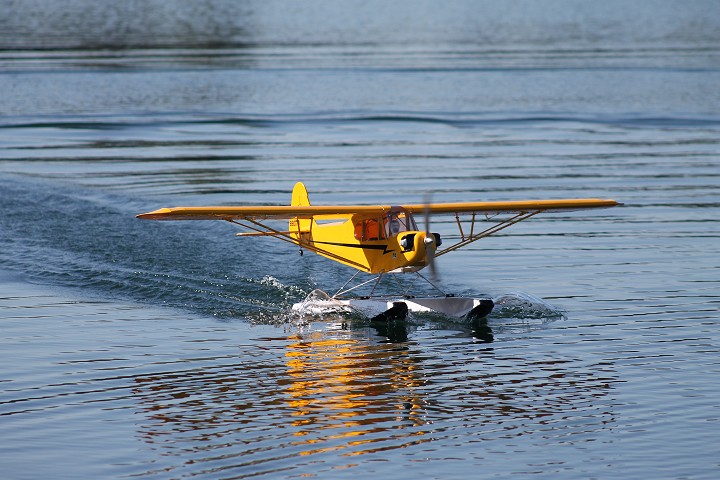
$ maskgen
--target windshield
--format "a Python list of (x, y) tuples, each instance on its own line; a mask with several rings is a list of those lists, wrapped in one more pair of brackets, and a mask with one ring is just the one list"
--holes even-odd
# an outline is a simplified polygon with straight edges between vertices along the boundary
[(417, 227), (411, 214), (405, 210), (399, 207), (395, 207), (387, 214), (386, 225), (386, 233), (388, 237), (394, 236), (401, 232), (410, 231), (416, 231)]

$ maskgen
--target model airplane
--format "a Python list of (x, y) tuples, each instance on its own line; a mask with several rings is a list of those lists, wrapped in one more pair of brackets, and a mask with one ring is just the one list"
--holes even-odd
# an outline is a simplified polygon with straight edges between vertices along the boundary
[[(492, 310), (493, 305), (490, 299), (461, 298), (449, 295), (416, 299), (407, 292), (397, 297), (375, 296), (375, 287), (369, 295), (353, 298), (346, 295), (352, 291), (374, 281), (376, 287), (383, 274), (414, 273), (437, 288), (435, 284), (418, 272), (427, 266), (433, 274), (435, 258), (491, 235), (540, 213), (614, 207), (621, 204), (608, 199), (537, 200), (527, 201), (410, 204), (402, 206), (377, 205), (373, 206), (355, 205), (312, 206), (305, 185), (299, 182), (293, 188), (291, 206), (220, 206), (164, 208), (136, 216), (141, 219), (160, 220), (223, 220), (250, 230), (236, 235), (244, 237), (267, 236), (276, 238), (300, 247), (300, 252), (307, 250), (359, 270), (337, 293), (331, 296), (317, 289), (303, 302), (297, 304), (292, 308), (311, 313), (334, 311), (359, 311), (377, 320), (403, 318), (409, 311), (434, 311), (461, 317), (483, 317)], [(451, 215), (455, 217), (459, 235), (447, 246), (439, 234), (430, 232), (430, 217), (436, 215)], [(374, 275), (371, 279), (346, 289), (360, 271)], [(266, 223), (273, 220), (288, 220), (287, 229), (280, 229)], [(419, 228), (414, 218), (418, 215), (425, 217), (424, 229)], [(492, 220), (488, 226), (482, 226), (483, 220)]]

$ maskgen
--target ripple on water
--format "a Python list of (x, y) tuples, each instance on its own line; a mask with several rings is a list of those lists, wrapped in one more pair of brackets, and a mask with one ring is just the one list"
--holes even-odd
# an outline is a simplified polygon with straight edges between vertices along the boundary
[[(341, 324), (317, 322), (300, 327), (287, 325), (284, 333), (275, 326), (249, 326), (246, 322), (213, 323), (183, 314), (99, 301), (69, 300), (42, 287), (15, 285), (16, 294), (2, 296), (5, 332), (4, 349), (14, 361), (3, 369), (7, 377), (0, 412), (5, 418), (5, 438), (23, 443), (30, 441), (22, 426), (44, 419), (47, 447), (103, 457), (112, 464), (135, 448), (134, 438), (150, 446), (127, 471), (148, 474), (169, 468), (176, 474), (217, 474), (241, 476), (260, 473), (328, 471), (359, 464), (371, 465), (392, 451), (402, 449), (406, 457), (420, 459), (452, 447), (467, 438), (498, 445), (523, 432), (525, 421), (539, 421), (548, 427), (535, 433), (542, 438), (591, 433), (604, 428), (613, 418), (592, 401), (610, 392), (612, 372), (574, 371), (572, 357), (545, 360), (510, 356), (474, 346), (470, 340), (458, 344), (451, 330), (417, 329), (417, 340), (388, 344), (368, 325), (345, 329)], [(86, 439), (78, 445), (58, 446), (62, 437)], [(572, 427), (562, 423), (569, 411), (581, 417)], [(97, 421), (116, 423), (113, 429), (97, 429)], [(136, 432), (129, 436), (116, 436), (118, 429)], [(185, 460), (182, 467), (171, 459), (180, 456)], [(38, 445), (38, 454), (45, 454), (45, 443)], [(102, 475), (101, 461), (94, 467)]]
[[(352, 16), (345, 2), (293, 2), (293, 9), (277, 9), (277, 2), (167, 2), (44, 2), (12, 2), (13, 14), (1, 35), (0, 83), (0, 265), (25, 277), (0, 279), (0, 462), (6, 475), (21, 478), (97, 478), (388, 477), (407, 478), (534, 477), (713, 478), (718, 465), (718, 236), (718, 18), (707, 13), (714, 2), (593, 2), (527, 2), (517, 10), (491, 2), (367, 2)], [(439, 261), (442, 279), (459, 294), (489, 293), (499, 305), (485, 323), (469, 324), (429, 315), (412, 316), (405, 324), (383, 330), (357, 318), (290, 322), (286, 310), (313, 289), (341, 286), (350, 275), (338, 265), (262, 239), (236, 239), (234, 225), (139, 222), (135, 214), (170, 205), (286, 205), (295, 181), (306, 181), (315, 204), (398, 204), (422, 201), (423, 192), (434, 191), (434, 201), (507, 200), (547, 197), (617, 197), (626, 207), (596, 212), (539, 216)], [(432, 227), (457, 232), (454, 219), (437, 218)]]

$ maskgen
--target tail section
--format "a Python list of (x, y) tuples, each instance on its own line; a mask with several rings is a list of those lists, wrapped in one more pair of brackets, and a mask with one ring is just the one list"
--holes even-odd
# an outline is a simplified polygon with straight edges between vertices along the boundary
[(293, 188), (291, 206), (311, 206), (309, 199), (307, 190), (305, 186), (302, 182), (297, 182)]
[[(301, 182), (297, 182), (293, 188), (292, 195), (291, 206), (311, 206), (306, 186)], [(305, 219), (296, 217), (292, 217), (289, 221), (289, 231), (295, 233), (302, 233), (309, 232), (312, 224), (312, 219)]]

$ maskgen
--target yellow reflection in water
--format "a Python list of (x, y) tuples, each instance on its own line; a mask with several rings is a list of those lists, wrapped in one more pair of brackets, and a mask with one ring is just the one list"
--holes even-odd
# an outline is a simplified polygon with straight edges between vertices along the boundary
[[(426, 432), (415, 428), (401, 433), (396, 430), (425, 425), (422, 399), (414, 390), (423, 382), (416, 374), (417, 367), (406, 347), (387, 344), (369, 346), (366, 341), (361, 343), (347, 331), (338, 330), (291, 336), (286, 354), (289, 382), (286, 390), (288, 404), (293, 410), (293, 426), (297, 428), (293, 435), (304, 438), (295, 444), (308, 446), (299, 454), (306, 455), (358, 446), (375, 442), (386, 442), (385, 446), (378, 449), (398, 448), (398, 436), (422, 435)], [(356, 455), (369, 452), (369, 450), (355, 450), (347, 455)], [(322, 447), (308, 448), (322, 442), (327, 443)], [(407, 444), (407, 439), (399, 442)]]

